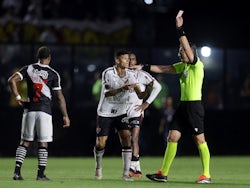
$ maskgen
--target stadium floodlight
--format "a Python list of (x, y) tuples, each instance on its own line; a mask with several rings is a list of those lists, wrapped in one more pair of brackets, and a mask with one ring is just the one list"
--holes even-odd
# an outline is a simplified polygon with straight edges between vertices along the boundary
[(144, 0), (144, 3), (148, 5), (152, 4), (153, 2), (153, 0)]
[(203, 46), (201, 49), (201, 55), (204, 57), (209, 57), (211, 54), (211, 48), (207, 46)]

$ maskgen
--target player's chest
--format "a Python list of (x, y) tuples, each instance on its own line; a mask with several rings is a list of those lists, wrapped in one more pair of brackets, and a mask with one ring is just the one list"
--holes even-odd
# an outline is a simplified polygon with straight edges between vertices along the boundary
[(121, 77), (117, 75), (113, 76), (112, 76), (110, 80), (112, 82), (110, 83), (112, 88), (117, 88), (121, 87), (125, 85), (131, 84), (133, 83), (133, 79), (129, 76), (128, 75)]

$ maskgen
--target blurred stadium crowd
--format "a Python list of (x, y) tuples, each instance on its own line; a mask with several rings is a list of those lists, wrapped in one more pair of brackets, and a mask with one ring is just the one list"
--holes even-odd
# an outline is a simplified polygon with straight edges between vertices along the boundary
[[(113, 52), (115, 48), (125, 46), (135, 51), (138, 56), (139, 63), (148, 63), (161, 64), (176, 61), (178, 46), (173, 19), (175, 0), (159, 0), (164, 6), (160, 4), (148, 7), (140, 0), (111, 0), (107, 1), (103, 0), (0, 0), (0, 97), (3, 111), (0, 115), (3, 122), (3, 130), (6, 134), (2, 138), (1, 150), (9, 154), (14, 151), (18, 138), (21, 112), (17, 111), (15, 101), (11, 98), (7, 83), (7, 79), (11, 73), (26, 64), (34, 62), (34, 51), (42, 44), (49, 44), (52, 50), (53, 67), (62, 73), (62, 81), (64, 92), (70, 108), (74, 125), (68, 135), (72, 137), (70, 142), (62, 140), (65, 134), (55, 125), (56, 139), (53, 149), (58, 148), (58, 152), (61, 152), (62, 144), (71, 151), (81, 155), (83, 150), (91, 156), (95, 133), (96, 102), (91, 92), (92, 87), (99, 76), (102, 69), (113, 64)], [(209, 143), (216, 143), (212, 152), (220, 154), (229, 153), (250, 153), (247, 150), (243, 152), (236, 146), (232, 152), (232, 147), (235, 143), (233, 137), (237, 136), (241, 139), (248, 139), (241, 134), (247, 134), (248, 130), (242, 133), (243, 125), (239, 125), (239, 121), (247, 121), (250, 107), (250, 81), (249, 48), (244, 49), (227, 46), (228, 43), (233, 44), (232, 40), (239, 41), (240, 36), (235, 35), (235, 30), (240, 30), (237, 25), (229, 30), (234, 33), (222, 48), (214, 46), (212, 56), (208, 58), (201, 57), (205, 63), (204, 101), (207, 112), (208, 136)], [(147, 112), (144, 127), (145, 138), (142, 150), (145, 154), (159, 154), (162, 150), (156, 147), (162, 141), (157, 129), (160, 123), (155, 121), (159, 111), (153, 106)], [(209, 14), (208, 18), (214, 22), (212, 31), (208, 31), (209, 24), (200, 21), (198, 31), (193, 23), (188, 23), (192, 27), (187, 29), (188, 33), (193, 27), (192, 37), (199, 47), (202, 41), (206, 44), (205, 36), (212, 39), (213, 44), (225, 37), (227, 33), (220, 32), (222, 22), (210, 18), (216, 14)], [(177, 101), (179, 96), (179, 87), (177, 83), (178, 77), (164, 76), (163, 80), (168, 86), (170, 95)], [(221, 139), (229, 142), (227, 148), (219, 144)], [(225, 125), (227, 126), (226, 133), (214, 135), (214, 129), (218, 132), (225, 132)], [(55, 117), (56, 125), (61, 123), (56, 113)], [(76, 143), (81, 143), (82, 151), (77, 146), (72, 147)], [(185, 151), (181, 149), (184, 154), (191, 154), (192, 150)], [(8, 139), (11, 147), (3, 143)], [(197, 16), (187, 20), (192, 20), (201, 18)], [(163, 13), (167, 15), (163, 17), (157, 15)], [(197, 12), (205, 10), (197, 8)], [(24, 90), (26, 85), (20, 85)], [(245, 39), (249, 36), (242, 35)], [(247, 34), (247, 28), (243, 31)], [(249, 45), (246, 41), (243, 45)], [(152, 139), (157, 143), (151, 143)], [(246, 144), (250, 142), (246, 141), (242, 140)], [(88, 129), (92, 131), (89, 135)]]

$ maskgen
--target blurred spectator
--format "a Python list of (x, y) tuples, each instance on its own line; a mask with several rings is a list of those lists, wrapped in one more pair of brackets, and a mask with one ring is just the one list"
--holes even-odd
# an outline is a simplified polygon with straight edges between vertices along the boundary
[[(66, 102), (69, 102), (70, 100), (71, 95), (72, 91), (72, 81), (70, 73), (70, 70), (66, 68), (64, 70), (63, 68), (61, 79), (62, 79), (63, 93), (65, 97)], [(69, 104), (70, 106), (70, 103)]]
[(2, 19), (7, 20), (13, 20), (17, 19), (17, 15), (16, 17), (14, 13), (13, 7), (9, 7), (7, 8), (6, 8), (3, 10), (3, 14)]
[(43, 43), (57, 43), (58, 41), (57, 35), (56, 34), (57, 32), (54, 26), (50, 25), (51, 26), (47, 26), (43, 32), (41, 32), (40, 38), (40, 42)]
[(163, 79), (163, 76), (159, 74), (158, 74), (156, 78), (160, 84), (161, 84), (162, 88), (160, 92), (156, 98), (153, 102), (153, 106), (157, 109), (160, 110), (162, 107), (162, 102), (164, 98), (166, 98), (169, 94), (169, 90), (167, 85)]
[(21, 35), (20, 37), (21, 33), (21, 28), (20, 24), (15, 24), (13, 30), (13, 32), (11, 32), (11, 37), (10, 35), (9, 41), (16, 43), (17, 43), (21, 41)]
[(11, 18), (14, 17), (18, 17), (22, 8), (23, 0), (3, 0), (2, 3), (2, 9), (6, 11), (5, 14), (6, 19), (7, 17)]
[(244, 80), (243, 84), (242, 85), (241, 91), (240, 92), (240, 96), (243, 97), (249, 97), (250, 95), (250, 74), (249, 72)]
[[(42, 15), (43, 19), (47, 20), (50, 19), (60, 19), (62, 17), (63, 11), (63, 5), (64, 5), (62, 1), (60, 0), (43, 0), (42, 3)], [(73, 4), (75, 4), (71, 2), (73, 1), (69, 1)]]
[(163, 135), (165, 141), (167, 141), (166, 139), (168, 135), (169, 123), (171, 122), (175, 111), (173, 103), (173, 97), (169, 96), (165, 98), (164, 97), (163, 102), (162, 100), (163, 105), (161, 109), (161, 119), (159, 129), (159, 133)]
[(8, 21), (5, 25), (4, 29), (5, 33), (4, 38), (3, 36), (2, 41), (7, 42), (14, 42), (12, 43), (20, 42), (21, 38), (21, 28), (20, 24), (10, 21)]
[(220, 83), (214, 81), (210, 83), (208, 89), (206, 96), (205, 105), (206, 109), (223, 109), (223, 104), (221, 94), (219, 88), (221, 88)]
[(92, 87), (92, 94), (94, 98), (94, 100), (97, 104), (99, 102), (101, 91), (102, 85), (102, 81), (100, 75), (99, 71), (98, 73), (97, 71), (95, 74), (95, 81)]
[(161, 116), (159, 128), (159, 133), (162, 137), (164, 142), (165, 143), (160, 145), (164, 146), (164, 147), (162, 151), (164, 152), (167, 144), (167, 139), (169, 130), (169, 126), (172, 120), (175, 110), (173, 103), (173, 97), (169, 96), (165, 98), (164, 97), (162, 103), (163, 105), (161, 109)]
[(240, 95), (240, 101), (241, 107), (248, 108), (250, 108), (250, 73), (247, 73), (247, 74), (241, 86)]
[(27, 23), (38, 24), (39, 20), (41, 19), (41, 15), (39, 15), (39, 11), (37, 10), (38, 8), (37, 9), (37, 4), (33, 4), (33, 3), (29, 5), (28, 8), (27, 12), (23, 19), (24, 22)]

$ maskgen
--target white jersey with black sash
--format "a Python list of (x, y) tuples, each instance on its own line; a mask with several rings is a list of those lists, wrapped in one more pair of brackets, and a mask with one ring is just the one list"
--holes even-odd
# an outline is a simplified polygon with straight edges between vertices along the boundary
[(44, 65), (38, 62), (33, 64), (22, 67), (19, 72), (17, 72), (20, 76), (22, 81), (24, 78), (27, 82), (28, 90), (28, 97), (29, 101), (26, 105), (25, 103), (25, 108), (29, 111), (41, 111), (47, 113), (51, 115), (52, 113), (51, 104), (52, 106), (52, 90), (61, 90), (61, 81), (60, 76), (57, 71), (56, 71), (48, 65)]

